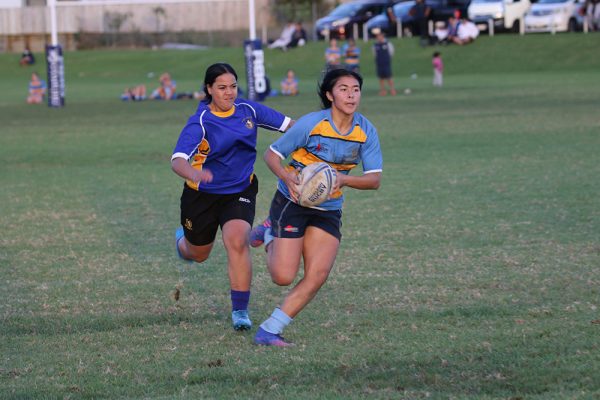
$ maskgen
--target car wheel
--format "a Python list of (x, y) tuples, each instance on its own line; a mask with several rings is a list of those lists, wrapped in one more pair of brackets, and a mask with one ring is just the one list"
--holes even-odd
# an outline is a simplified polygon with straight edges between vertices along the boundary
[(568, 29), (567, 27), (568, 32), (573, 32), (577, 31), (577, 23), (575, 19), (571, 18), (568, 23)]

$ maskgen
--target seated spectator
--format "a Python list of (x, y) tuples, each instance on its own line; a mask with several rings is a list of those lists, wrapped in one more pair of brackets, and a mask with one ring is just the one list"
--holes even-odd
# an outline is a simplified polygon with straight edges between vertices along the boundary
[(142, 84), (132, 87), (126, 88), (121, 96), (121, 100), (126, 101), (141, 101), (146, 99), (146, 86)]
[(296, 29), (296, 25), (292, 22), (288, 22), (284, 28), (279, 38), (271, 43), (268, 47), (270, 49), (280, 48), (285, 51), (289, 45), (292, 40), (293, 35)]
[(307, 40), (307, 35), (305, 30), (302, 25), (302, 22), (297, 22), (295, 25), (295, 29), (292, 35), (291, 41), (290, 42), (288, 46), (290, 48), (300, 47), (305, 45)]
[(32, 65), (35, 63), (35, 58), (33, 54), (28, 47), (26, 47), (21, 56), (20, 62), (19, 62), (21, 66), (25, 66)]
[(446, 44), (453, 43), (462, 44), (458, 38), (458, 31), (460, 27), (460, 21), (454, 16), (450, 16), (448, 20), (447, 29), (446, 27), (445, 38), (442, 34), (443, 30), (438, 33), (440, 34), (436, 34), (441, 43)]
[(285, 96), (296, 96), (298, 93), (298, 81), (293, 70), (289, 69), (285, 78), (281, 82), (281, 94)]
[(465, 17), (463, 17), (460, 23), (458, 28), (457, 37), (454, 42), (460, 45), (464, 45), (473, 42), (477, 38), (479, 34), (479, 30), (476, 25)]
[(171, 77), (169, 73), (165, 72), (159, 77), (160, 86), (154, 90), (150, 97), (151, 99), (156, 100), (171, 100), (176, 99), (176, 83)]
[(46, 82), (40, 79), (39, 75), (37, 73), (33, 72), (31, 76), (31, 80), (28, 87), (28, 91), (27, 104), (39, 104), (43, 102), (44, 97), (46, 93)]

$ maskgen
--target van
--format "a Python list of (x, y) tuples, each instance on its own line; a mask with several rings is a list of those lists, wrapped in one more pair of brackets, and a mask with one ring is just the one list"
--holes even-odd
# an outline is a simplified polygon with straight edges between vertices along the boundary
[(472, 0), (468, 8), (468, 18), (475, 23), (480, 31), (488, 30), (488, 25), (490, 20), (492, 21), (494, 30), (520, 32), (521, 28), (521, 22), (531, 5), (530, 0)]

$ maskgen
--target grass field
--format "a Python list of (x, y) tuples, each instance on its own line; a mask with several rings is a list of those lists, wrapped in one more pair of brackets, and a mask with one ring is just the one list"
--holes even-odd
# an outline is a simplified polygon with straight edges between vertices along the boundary
[[(242, 49), (216, 49), (205, 51), (102, 51), (66, 53), (67, 106), (62, 110), (24, 104), (30, 69), (18, 68), (18, 55), (0, 54), (0, 226), (0, 399), (184, 398), (437, 399), (600, 399), (600, 112), (598, 34), (483, 37), (470, 47), (441, 47), (446, 66), (444, 89), (431, 87), (431, 52), (411, 40), (396, 41), (395, 73), (398, 89), (412, 88), (411, 96), (378, 97), (369, 48), (363, 44), (364, 93), (361, 111), (378, 127), (385, 160), (383, 185), (378, 192), (347, 191), (341, 251), (328, 283), (285, 333), (298, 346), (284, 350), (253, 346), (252, 333), (236, 333), (230, 328), (225, 252), (219, 243), (207, 264), (184, 268), (176, 259), (172, 235), (178, 222), (181, 181), (170, 170), (169, 159), (180, 130), (195, 107), (193, 101), (122, 103), (117, 98), (125, 86), (140, 83), (153, 87), (160, 72), (170, 71), (183, 91), (199, 88), (205, 67), (215, 61), (229, 60), (243, 76)], [(289, 52), (266, 52), (267, 70), (275, 83), (293, 66), (301, 79), (301, 95), (296, 98), (271, 98), (266, 103), (296, 118), (317, 108), (316, 84), (324, 48), (322, 42)], [(287, 291), (270, 282), (261, 251), (254, 251), (253, 321), (260, 324)], [(276, 182), (260, 159), (255, 166), (261, 180), (257, 218), (265, 217)], [(277, 136), (261, 132), (259, 154)], [(182, 284), (181, 298), (176, 303), (171, 293)]]

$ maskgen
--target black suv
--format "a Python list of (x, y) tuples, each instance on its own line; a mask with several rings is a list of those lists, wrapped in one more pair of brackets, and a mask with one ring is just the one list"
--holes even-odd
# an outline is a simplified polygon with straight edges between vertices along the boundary
[(352, 2), (342, 4), (335, 8), (326, 16), (316, 21), (315, 28), (317, 37), (321, 39), (327, 36), (327, 30), (329, 33), (329, 37), (343, 39), (353, 36), (353, 28), (354, 24), (358, 25), (359, 35), (362, 35), (363, 25), (371, 18), (383, 12), (388, 7), (392, 6), (399, 0), (357, 0)]

